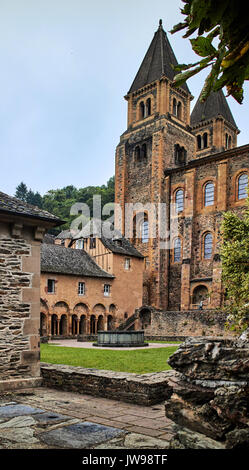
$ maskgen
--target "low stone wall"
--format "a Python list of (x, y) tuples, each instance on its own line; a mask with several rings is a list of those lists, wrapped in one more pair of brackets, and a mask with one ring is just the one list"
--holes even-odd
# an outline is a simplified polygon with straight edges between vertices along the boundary
[(161, 336), (161, 335), (169, 337), (171, 336), (179, 338), (181, 337), (206, 336), (214, 336), (229, 337), (233, 336), (231, 332), (225, 328), (226, 317), (224, 313), (216, 310), (200, 310), (178, 311), (165, 311), (167, 312), (153, 310), (151, 317), (151, 324), (145, 330), (145, 336)]
[(169, 384), (170, 378), (177, 373), (171, 370), (158, 373), (153, 373), (140, 375), (132, 373), (115, 372), (106, 370), (89, 369), (85, 368), (41, 363), (42, 386), (79, 393), (92, 395), (98, 397), (103, 397), (137, 404), (147, 406), (162, 402), (172, 394), (172, 388)]

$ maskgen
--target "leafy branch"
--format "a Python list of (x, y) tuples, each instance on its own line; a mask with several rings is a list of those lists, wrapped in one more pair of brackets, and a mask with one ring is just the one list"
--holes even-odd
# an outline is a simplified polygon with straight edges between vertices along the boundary
[[(175, 76), (173, 83), (175, 87), (180, 87), (186, 80), (208, 67), (212, 67), (205, 80), (203, 88), (201, 93), (200, 100), (204, 102), (212, 91), (217, 91), (226, 86), (227, 94), (233, 96), (235, 100), (241, 104), (243, 100), (243, 86), (245, 81), (249, 79), (249, 22), (248, 15), (242, 13), (245, 5), (241, 0), (182, 0), (185, 5), (181, 12), (186, 17), (184, 22), (175, 25), (171, 31), (172, 34), (182, 30), (187, 30), (182, 38), (189, 38), (192, 34), (197, 33), (197, 37), (190, 40), (193, 51), (202, 58), (198, 62), (191, 64), (181, 64), (173, 67), (176, 72), (180, 72)], [(215, 38), (218, 43), (218, 45), (214, 45)]]

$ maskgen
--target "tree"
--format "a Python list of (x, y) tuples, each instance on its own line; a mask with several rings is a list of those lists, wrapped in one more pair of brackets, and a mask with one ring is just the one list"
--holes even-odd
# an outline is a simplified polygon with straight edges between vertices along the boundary
[(227, 315), (227, 323), (230, 327), (240, 333), (249, 326), (249, 200), (248, 207), (242, 218), (230, 211), (225, 213), (222, 224), (221, 229), (223, 239), (220, 253), (222, 262), (222, 278), (226, 293), (224, 309)]
[(198, 36), (190, 40), (194, 52), (202, 58), (198, 62), (190, 64), (181, 64), (173, 68), (180, 73), (175, 76), (174, 85), (179, 86), (189, 78), (207, 67), (211, 67), (211, 70), (206, 79), (199, 100), (204, 101), (212, 91), (217, 91), (226, 86), (228, 94), (232, 96), (241, 104), (243, 100), (243, 85), (245, 81), (249, 79), (249, 18), (245, 9), (246, 3), (241, 0), (182, 0), (185, 5), (181, 10), (182, 14), (186, 16), (185, 21), (175, 25), (171, 31), (172, 34), (183, 29), (187, 29), (186, 34), (182, 37), (187, 38), (196, 32)]
[(28, 191), (27, 187), (25, 183), (21, 182), (16, 188), (15, 197), (21, 200), (26, 202), (26, 198), (27, 198)]

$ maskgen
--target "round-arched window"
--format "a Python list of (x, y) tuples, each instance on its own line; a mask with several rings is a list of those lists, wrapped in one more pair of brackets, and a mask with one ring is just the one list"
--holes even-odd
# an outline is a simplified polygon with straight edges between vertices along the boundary
[(184, 207), (184, 193), (182, 189), (178, 189), (180, 190), (177, 190), (175, 196), (176, 212), (178, 213), (183, 211)]
[(204, 237), (204, 259), (210, 259), (212, 257), (213, 247), (213, 237), (211, 233), (209, 231)]
[(209, 182), (205, 185), (204, 194), (204, 206), (212, 206), (214, 203), (214, 186), (213, 182)]
[(240, 175), (238, 179), (238, 200), (246, 198), (248, 194), (247, 195), (248, 181), (248, 175), (245, 173), (244, 173)]

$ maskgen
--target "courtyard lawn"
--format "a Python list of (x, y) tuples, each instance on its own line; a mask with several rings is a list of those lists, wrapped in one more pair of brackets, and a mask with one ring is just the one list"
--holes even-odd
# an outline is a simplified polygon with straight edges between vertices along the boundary
[(177, 347), (173, 346), (161, 348), (119, 351), (100, 349), (94, 349), (76, 348), (64, 347), (46, 344), (42, 343), (41, 346), (41, 361), (47, 363), (60, 364), (84, 367), (85, 368), (90, 368), (123, 372), (129, 372), (141, 374), (147, 373), (158, 372), (171, 369), (167, 362), (168, 358), (177, 350)]

